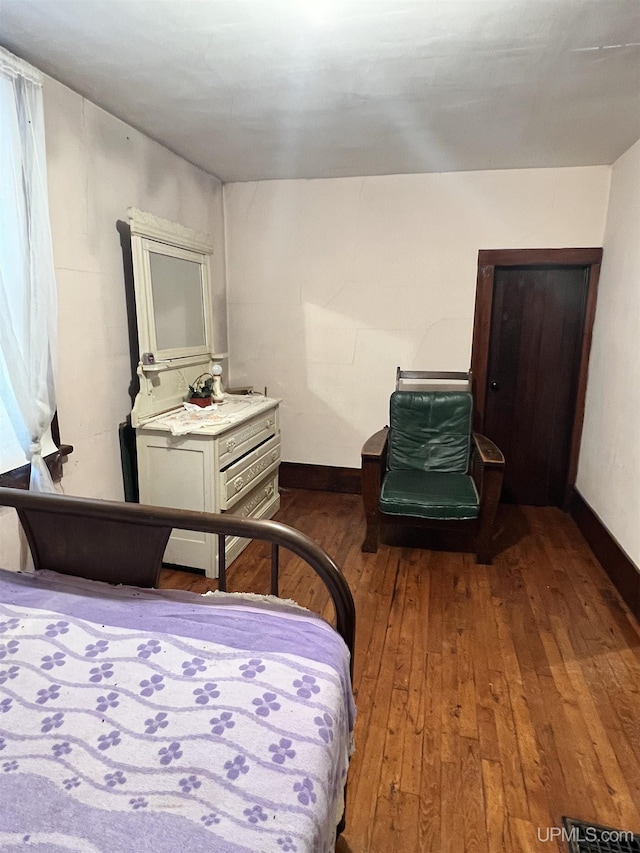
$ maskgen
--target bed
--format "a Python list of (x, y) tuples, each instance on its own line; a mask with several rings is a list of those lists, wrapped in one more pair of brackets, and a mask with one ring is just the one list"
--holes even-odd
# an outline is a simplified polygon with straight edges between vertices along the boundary
[[(355, 716), (350, 677), (356, 615), (348, 585), (331, 559), (304, 535), (280, 523), (0, 489), (0, 505), (16, 507), (33, 556), (35, 573), (0, 572), (0, 850), (175, 853), (180, 850), (231, 853), (332, 851), (343, 814), (345, 785)], [(271, 592), (277, 593), (280, 548), (284, 547), (304, 560), (323, 580), (334, 602), (336, 629), (318, 615), (278, 598), (219, 593), (204, 595), (149, 588), (156, 585), (165, 543), (174, 527), (217, 533), (222, 556), (226, 536), (239, 536), (271, 542)], [(222, 559), (220, 585), (226, 587), (226, 568)]]

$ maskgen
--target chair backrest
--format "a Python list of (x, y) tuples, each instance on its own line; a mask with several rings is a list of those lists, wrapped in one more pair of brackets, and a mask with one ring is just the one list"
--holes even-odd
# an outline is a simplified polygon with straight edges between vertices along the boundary
[(396, 373), (396, 390), (415, 391), (471, 391), (472, 383), (472, 377), (471, 370), (463, 372), (457, 371), (438, 371), (404, 370), (398, 366)]
[(472, 395), (467, 392), (450, 392), (430, 391), (426, 392), (396, 391), (391, 395), (388, 467), (392, 470), (413, 470), (464, 473), (468, 471), (472, 423)]

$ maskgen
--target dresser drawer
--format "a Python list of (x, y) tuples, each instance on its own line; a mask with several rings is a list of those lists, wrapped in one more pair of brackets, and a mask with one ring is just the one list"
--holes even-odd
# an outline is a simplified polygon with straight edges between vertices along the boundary
[[(255, 486), (230, 510), (223, 514), (257, 519), (270, 518), (277, 512), (280, 505), (280, 499), (278, 489), (278, 476), (277, 472), (268, 476)], [(240, 537), (228, 537), (224, 547), (227, 567), (251, 541)]]
[(220, 473), (220, 510), (226, 510), (231, 509), (247, 495), (259, 481), (277, 470), (280, 462), (280, 435), (275, 435), (263, 444), (241, 458)]
[(234, 504), (232, 508), (223, 513), (244, 518), (261, 517), (265, 508), (275, 500), (278, 496), (278, 472), (269, 475), (258, 484), (252, 487), (248, 493), (244, 494), (241, 500)]
[(256, 416), (250, 420), (239, 425), (220, 436), (219, 441), (219, 468), (225, 468), (270, 437), (278, 433), (277, 409), (273, 409)]

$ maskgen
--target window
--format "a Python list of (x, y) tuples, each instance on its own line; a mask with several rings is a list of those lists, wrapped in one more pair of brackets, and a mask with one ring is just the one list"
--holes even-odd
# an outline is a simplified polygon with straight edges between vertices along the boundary
[(0, 471), (6, 471), (26, 462), (31, 462), (31, 489), (52, 490), (51, 478), (43, 457), (51, 448), (51, 423), (55, 412), (54, 357), (56, 338), (56, 289), (48, 210), (42, 86), (39, 72), (0, 47)]

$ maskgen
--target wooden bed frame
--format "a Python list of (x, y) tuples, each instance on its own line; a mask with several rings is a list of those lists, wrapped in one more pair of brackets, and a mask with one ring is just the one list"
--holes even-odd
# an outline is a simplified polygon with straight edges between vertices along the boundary
[(271, 593), (278, 596), (279, 548), (284, 547), (304, 560), (321, 579), (328, 590), (335, 609), (336, 629), (343, 638), (351, 654), (351, 672), (352, 676), (355, 633), (355, 609), (351, 592), (344, 576), (332, 559), (306, 535), (279, 522), (247, 519), (233, 516), (48, 494), (0, 487), (0, 505), (16, 508), (28, 541), (36, 570), (45, 569), (98, 581), (142, 587), (157, 587), (164, 551), (173, 528), (217, 534), (218, 538), (219, 560), (219, 590), (226, 591), (225, 539), (228, 535), (271, 542)]

